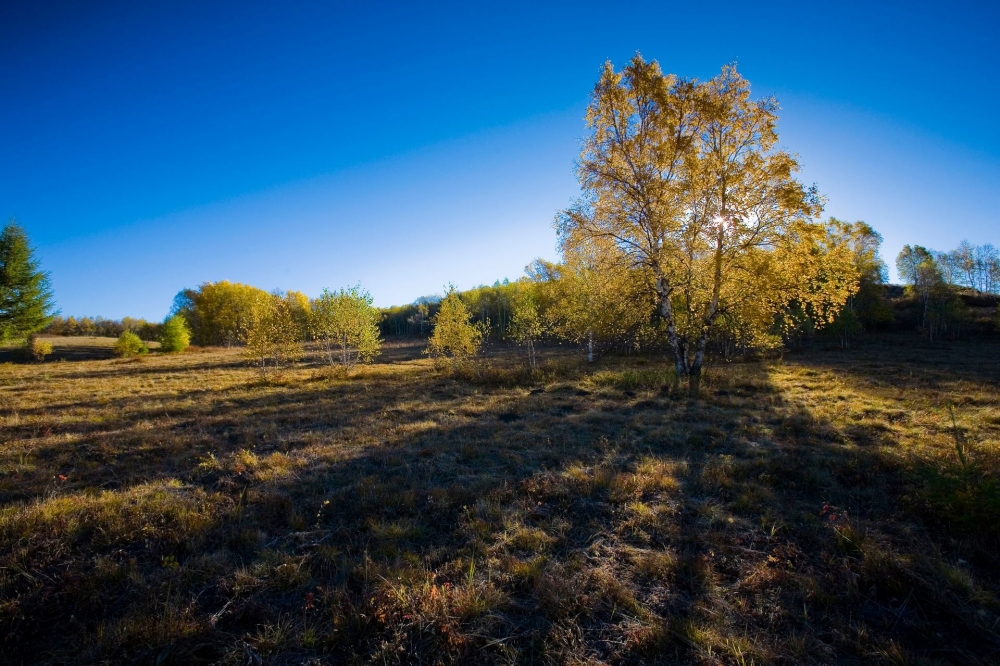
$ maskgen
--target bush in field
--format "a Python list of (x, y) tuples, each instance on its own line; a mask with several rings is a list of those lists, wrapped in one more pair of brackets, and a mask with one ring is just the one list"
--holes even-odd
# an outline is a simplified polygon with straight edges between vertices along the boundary
[(440, 308), (434, 319), (434, 330), (425, 352), (437, 358), (446, 358), (451, 360), (452, 368), (457, 368), (459, 362), (477, 354), (481, 346), (485, 327), (472, 324), (471, 314), (454, 287), (450, 287), (445, 297), (441, 302)]
[(127, 358), (144, 354), (148, 352), (148, 348), (138, 335), (130, 331), (125, 330), (120, 334), (113, 348), (114, 355), (121, 358)]
[(161, 328), (160, 337), (161, 350), (167, 352), (181, 352), (189, 346), (190, 342), (190, 332), (183, 316), (179, 315), (174, 315), (166, 320)]
[(30, 349), (32, 357), (37, 361), (41, 362), (44, 361), (47, 356), (51, 355), (53, 351), (53, 347), (51, 343), (41, 338), (35, 337), (31, 341), (31, 345)]
[(244, 356), (249, 364), (257, 368), (263, 380), (267, 380), (269, 369), (277, 370), (298, 359), (302, 356), (301, 340), (302, 334), (300, 326), (296, 323), (292, 305), (288, 300), (269, 294), (265, 294), (255, 300), (249, 308), (241, 332), (240, 337), (245, 346)]
[(369, 362), (380, 353), (381, 343), (379, 325), (382, 314), (372, 304), (372, 298), (367, 291), (357, 286), (332, 293), (325, 289), (320, 297), (311, 304), (310, 327), (313, 338), (322, 343), (328, 360), (332, 365), (338, 358), (343, 367), (353, 367), (358, 361)]

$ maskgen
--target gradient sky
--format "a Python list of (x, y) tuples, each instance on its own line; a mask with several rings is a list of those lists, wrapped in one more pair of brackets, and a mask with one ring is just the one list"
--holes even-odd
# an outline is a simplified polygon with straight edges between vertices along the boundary
[(904, 242), (948, 250), (963, 239), (1000, 244), (1000, 219), (994, 199), (1000, 187), (1000, 2), (979, 3), (585, 3), (92, 2), (6, 2), (0, 4), (0, 213), (25, 225), (51, 278), (62, 314), (163, 318), (179, 289), (221, 279), (308, 293), (362, 282), (380, 305), (407, 303), (452, 281), (461, 288), (518, 276), (534, 257), (557, 258), (551, 220), (577, 193), (573, 172), (587, 99), (604, 60), (623, 65), (637, 50), (678, 75), (706, 79), (734, 60), (759, 95), (777, 94), (783, 108), (779, 129), (784, 147), (800, 154), (805, 182), (816, 182), (828, 198), (827, 215), (869, 221), (885, 238), (883, 254), (890, 264)]

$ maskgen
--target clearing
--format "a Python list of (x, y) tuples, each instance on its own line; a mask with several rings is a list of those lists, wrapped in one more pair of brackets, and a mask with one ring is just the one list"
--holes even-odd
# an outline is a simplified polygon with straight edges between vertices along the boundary
[(0, 365), (0, 661), (7, 663), (505, 663), (996, 663), (1000, 658), (1000, 499), (997, 444), (1000, 434), (1000, 345), (987, 341), (930, 345), (903, 335), (876, 339), (852, 352), (811, 351), (711, 369), (700, 401), (671, 393), (664, 361), (653, 358), (606, 358), (590, 367), (571, 356), (550, 353), (538, 377), (526, 377), (519, 359), (498, 357), (480, 375), (461, 380), (436, 372), (416, 341), (390, 342), (378, 364), (348, 374), (320, 366), (317, 356), (262, 385), (235, 350), (216, 349), (135, 359)]

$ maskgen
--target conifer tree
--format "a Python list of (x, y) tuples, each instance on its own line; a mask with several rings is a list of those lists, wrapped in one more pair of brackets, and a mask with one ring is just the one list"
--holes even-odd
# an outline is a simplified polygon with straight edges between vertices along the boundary
[(49, 274), (39, 269), (39, 262), (35, 258), (26, 233), (14, 220), (10, 220), (0, 234), (0, 340), (23, 338), (42, 329), (51, 322), (54, 312)]

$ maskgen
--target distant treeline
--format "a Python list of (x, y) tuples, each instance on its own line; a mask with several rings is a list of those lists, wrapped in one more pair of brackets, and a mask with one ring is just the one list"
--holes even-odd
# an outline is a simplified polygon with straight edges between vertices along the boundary
[(906, 327), (918, 327), (928, 338), (957, 337), (970, 333), (990, 330), (992, 324), (1000, 328), (1000, 312), (998, 308), (1000, 285), (1000, 254), (992, 244), (976, 246), (964, 241), (955, 249), (945, 253), (907, 244), (896, 258), (897, 273), (906, 283), (905, 298), (899, 303), (897, 319)]
[(76, 317), (70, 316), (65, 318), (57, 315), (52, 320), (41, 332), (45, 334), (65, 336), (80, 336), (119, 337), (123, 331), (129, 331), (136, 334), (144, 341), (152, 341), (158, 339), (162, 327), (162, 323), (150, 322), (141, 318), (125, 317), (119, 320), (107, 319), (100, 317)]
[[(512, 282), (508, 280), (498, 281), (491, 286), (481, 286), (457, 293), (472, 315), (472, 321), (482, 325), (487, 339), (497, 341), (505, 339), (511, 324), (513, 312), (518, 302), (531, 287), (527, 278)], [(440, 306), (441, 296), (425, 296), (408, 305), (396, 306), (381, 309), (382, 317), (380, 328), (383, 335), (429, 335), (433, 328), (432, 322)]]

